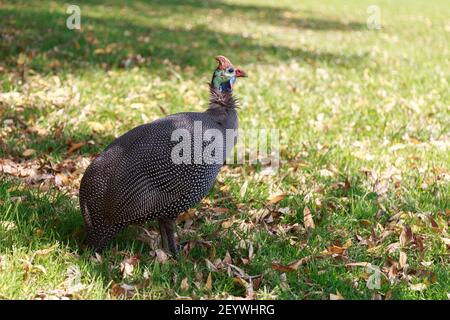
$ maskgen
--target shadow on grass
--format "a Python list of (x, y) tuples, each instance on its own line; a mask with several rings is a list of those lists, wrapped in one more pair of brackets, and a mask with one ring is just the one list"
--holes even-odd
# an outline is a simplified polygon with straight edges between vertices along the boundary
[(0, 186), (0, 194), (2, 201), (0, 208), (2, 225), (9, 225), (9, 230), (0, 232), (0, 252), (7, 252), (13, 249), (27, 249), (30, 253), (57, 245), (59, 249), (77, 259), (84, 262), (94, 276), (100, 278), (106, 288), (112, 279), (119, 275), (108, 267), (112, 259), (117, 265), (124, 257), (124, 253), (142, 253), (144, 261), (152, 259), (148, 254), (150, 248), (145, 244), (137, 239), (138, 233), (136, 228), (128, 228), (119, 234), (102, 254), (105, 262), (89, 263), (93, 256), (93, 251), (85, 245), (85, 234), (82, 216), (76, 204), (77, 200), (54, 189), (44, 191), (37, 188), (25, 188), (15, 180), (4, 179), (0, 174), (1, 181)]
[[(366, 59), (364, 55), (345, 55), (273, 44), (269, 41), (258, 40), (241, 34), (212, 29), (204, 18), (229, 20), (234, 17), (257, 22), (318, 30), (359, 30), (363, 25), (319, 18), (309, 16), (303, 19), (293, 17), (294, 12), (287, 8), (231, 4), (220, 1), (202, 1), (198, 0), (182, 1), (90, 1), (79, 1), (82, 12), (82, 31), (70, 30), (66, 28), (66, 4), (53, 1), (10, 1), (12, 5), (0, 7), (0, 17), (2, 24), (0, 31), (0, 68), (3, 63), (9, 73), (21, 74), (17, 61), (20, 53), (24, 53), (30, 58), (26, 63), (29, 72), (48, 74), (82, 73), (93, 69), (106, 70), (136, 65), (162, 78), (173, 76), (174, 72), (187, 77), (209, 74), (214, 64), (212, 56), (223, 54), (229, 56), (241, 64), (276, 64), (283, 61), (297, 60), (315, 65), (325, 64), (338, 67), (356, 67)], [(51, 135), (44, 137), (24, 131), (28, 146), (40, 152), (62, 152), (67, 150), (67, 139), (71, 138), (80, 141), (95, 140), (102, 147), (113, 140), (113, 136), (89, 135), (82, 132), (70, 132), (70, 138)], [(43, 109), (26, 106), (24, 114), (6, 106), (7, 111), (3, 116), (21, 117), (25, 114), (25, 120), (42, 115)], [(79, 152), (86, 153), (99, 150), (85, 146)], [(181, 24), (170, 24), (180, 18), (184, 19)], [(10, 143), (15, 144), (21, 139), (12, 139)], [(18, 150), (14, 156), (21, 156)]]
[(299, 29), (320, 30), (324, 31), (328, 30), (343, 31), (354, 31), (366, 29), (366, 24), (353, 21), (344, 21), (336, 20), (330, 17), (326, 18), (308, 17), (297, 18), (299, 13), (291, 10), (290, 8), (258, 5), (234, 4), (221, 1), (193, 0), (184, 1), (174, 0), (158, 0), (156, 1), (134, 1), (134, 3), (152, 3), (157, 6), (168, 7), (172, 11), (177, 11), (182, 12), (188, 8), (214, 10), (225, 16), (244, 16), (249, 19), (262, 23), (267, 23), (276, 26), (286, 26)]
[[(287, 9), (258, 6), (228, 4), (218, 1), (131, 1), (124, 4), (118, 1), (84, 1), (79, 4), (88, 6), (82, 13), (82, 31), (70, 30), (66, 28), (66, 20), (69, 15), (65, 13), (65, 5), (56, 5), (52, 2), (39, 4), (33, 2), (27, 7), (18, 5), (11, 8), (0, 9), (0, 16), (2, 20), (2, 43), (0, 47), (1, 58), (11, 67), (15, 67), (18, 54), (25, 53), (31, 58), (30, 67), (38, 72), (76, 71), (94, 66), (106, 69), (124, 66), (138, 55), (144, 58), (142, 65), (162, 76), (167, 72), (168, 64), (183, 68), (190, 67), (189, 72), (203, 73), (211, 69), (211, 56), (222, 54), (232, 57), (238, 56), (241, 64), (260, 63), (274, 63), (294, 59), (314, 64), (321, 63), (345, 67), (355, 66), (366, 57), (359, 55), (343, 55), (271, 44), (238, 34), (210, 28), (205, 20), (198, 20), (203, 16), (209, 16), (213, 19), (229, 19), (235, 17), (267, 23), (319, 30), (355, 30), (363, 28), (361, 24), (309, 17), (303, 19), (291, 18)], [(186, 20), (182, 27), (171, 25), (170, 20), (184, 16)]]

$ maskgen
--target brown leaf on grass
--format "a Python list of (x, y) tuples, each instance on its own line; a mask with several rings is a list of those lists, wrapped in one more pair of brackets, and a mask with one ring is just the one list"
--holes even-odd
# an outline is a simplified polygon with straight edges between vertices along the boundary
[(286, 194), (276, 194), (268, 197), (267, 201), (267, 205), (270, 205), (275, 204), (283, 200), (286, 196)]
[(57, 245), (53, 245), (53, 246), (43, 249), (35, 251), (32, 258), (33, 260), (35, 256), (43, 256), (47, 255), (52, 252), (57, 248)]
[(212, 290), (212, 274), (210, 271), (206, 281), (205, 286), (205, 290), (210, 291)]
[(60, 61), (58, 59), (54, 59), (49, 63), (49, 67), (52, 69), (60, 69), (62, 65)]
[(228, 269), (228, 274), (231, 276), (235, 276), (245, 278), (249, 278), (250, 276), (242, 269), (232, 264), (229, 264), (227, 265)]
[(233, 262), (230, 254), (229, 251), (227, 251), (223, 260), (221, 261), (225, 264), (231, 264)]
[(321, 253), (325, 254), (337, 254), (339, 255), (344, 253), (352, 244), (351, 238), (350, 240), (349, 238), (342, 246), (340, 245), (333, 245), (329, 246), (326, 250)]
[(336, 294), (330, 294), (330, 295), (329, 299), (332, 300), (345, 300), (345, 298), (338, 292), (340, 291), (336, 291)]
[(28, 56), (24, 53), (20, 53), (18, 56), (18, 57), (16, 61), (17, 65), (21, 66), (24, 65), (29, 62), (29, 60)]
[(249, 249), (248, 258), (250, 262), (252, 260), (254, 255), (254, 250), (253, 243), (251, 240), (249, 243)]
[(113, 297), (121, 299), (126, 299), (131, 298), (134, 296), (135, 292), (135, 287), (124, 283), (120, 284), (118, 284), (114, 282), (112, 282), (110, 292)]
[(24, 270), (23, 278), (24, 280), (28, 280), (30, 276), (30, 274), (35, 273), (38, 271), (44, 274), (48, 273), (47, 272), (45, 268), (41, 265), (36, 265), (32, 263), (32, 261), (34, 257), (33, 257), (29, 260), (23, 259), (19, 259), (19, 261), (23, 262), (23, 272)]
[(399, 238), (401, 246), (403, 247), (409, 244), (413, 239), (413, 234), (411, 228), (408, 226), (404, 226)]
[(94, 257), (93, 255), (90, 260), (96, 264), (100, 264), (103, 263), (103, 259), (101, 255), (96, 252), (95, 253)]
[(348, 193), (349, 189), (350, 191), (351, 186), (350, 181), (348, 177), (348, 175), (345, 180), (344, 190)]
[(406, 266), (407, 260), (407, 255), (404, 251), (400, 251), (399, 262), (400, 267), (403, 268)]
[(437, 222), (435, 221), (431, 215), (428, 215), (428, 218), (430, 222), (432, 228), (436, 230), (439, 230), (439, 226)]
[(314, 229), (315, 227), (314, 221), (310, 210), (308, 207), (305, 207), (303, 211), (304, 221), (304, 225), (306, 230)]
[(326, 254), (332, 255), (335, 254), (339, 255), (344, 253), (347, 249), (348, 248), (340, 246), (334, 245), (333, 245), (329, 247), (324, 251), (321, 253)]
[(161, 264), (166, 264), (169, 258), (167, 254), (162, 250), (160, 249), (156, 249), (155, 251), (156, 255), (156, 260)]
[(223, 229), (227, 229), (231, 227), (235, 222), (236, 221), (233, 218), (223, 221), (221, 225)]
[(419, 252), (423, 252), (424, 250), (423, 237), (422, 237), (418, 235), (414, 235), (414, 244), (415, 244), (417, 249)]
[(242, 287), (246, 290), (245, 295), (245, 299), (248, 300), (252, 300), (255, 298), (255, 294), (252, 281), (247, 281), (241, 277), (235, 277), (233, 281)]
[(212, 272), (218, 272), (218, 268), (208, 259), (205, 259), (206, 264), (208, 269)]
[(250, 209), (249, 214), (251, 217), (252, 221), (253, 221), (256, 223), (260, 223), (260, 222), (268, 220), (269, 216), (271, 216), (271, 212), (267, 209), (266, 208), (263, 208), (259, 209), (251, 210)]
[(369, 227), (372, 225), (372, 221), (371, 221), (367, 219), (362, 219), (360, 220), (359, 221), (359, 222), (362, 226)]
[(69, 180), (67, 175), (59, 173), (57, 174), (56, 174), (54, 179), (55, 181), (55, 185), (61, 187), (69, 184)]
[(398, 273), (398, 264), (397, 262), (393, 262), (389, 268), (388, 273), (389, 280), (390, 279), (395, 279), (397, 277)]
[(389, 290), (385, 295), (384, 300), (391, 300), (392, 298), (392, 290)]
[(427, 289), (427, 285), (424, 283), (418, 283), (416, 284), (410, 284), (409, 286), (410, 290), (415, 291), (422, 291)]
[(367, 262), (356, 262), (352, 263), (348, 263), (344, 266), (351, 267), (357, 267), (355, 266), (367, 267), (371, 266), (371, 263)]
[(394, 242), (396, 243), (392, 243), (387, 246), (385, 251), (389, 253), (392, 253), (396, 251), (400, 248), (400, 242)]
[(88, 143), (86, 142), (78, 142), (80, 143), (75, 143), (71, 144), (67, 152), (67, 155), (71, 155), (75, 152), (81, 148)]
[(379, 293), (375, 292), (374, 292), (372, 296), (372, 300), (382, 300), (382, 297)]
[(26, 158), (28, 158), (34, 155), (35, 153), (36, 155), (36, 150), (32, 149), (27, 149), (23, 151), (22, 156)]
[(189, 209), (177, 217), (176, 222), (178, 224), (182, 222), (184, 222), (188, 220), (194, 220), (196, 217), (196, 210), (194, 209)]
[(450, 247), (450, 238), (442, 237), (441, 238), (440, 236), (441, 242), (442, 240), (445, 245)]
[(186, 291), (189, 290), (190, 287), (188, 281), (187, 277), (183, 279), (180, 284), (180, 288), (182, 291)]
[(220, 214), (226, 213), (230, 210), (228, 208), (220, 207), (214, 207), (210, 209), (215, 213)]
[(283, 272), (292, 272), (296, 271), (299, 267), (313, 260), (313, 259), (321, 257), (322, 256), (308, 256), (303, 258), (296, 261), (292, 262), (287, 265), (283, 265), (277, 262), (272, 262), (272, 269), (275, 270)]
[(262, 274), (261, 276), (256, 277), (252, 277), (251, 279), (253, 286), (254, 290), (258, 290), (262, 282), (263, 278)]
[(140, 260), (140, 254), (138, 254), (133, 256), (127, 257), (120, 263), (120, 266), (119, 266), (122, 273), (122, 277), (125, 278), (132, 275), (134, 268), (134, 267)]
[(248, 185), (248, 181), (247, 179), (241, 187), (240, 192), (240, 197), (243, 198), (244, 198), (247, 190)]
[(80, 283), (78, 283), (66, 288), (65, 287), (53, 290), (51, 290), (47, 293), (54, 295), (59, 298), (62, 298), (81, 299), (80, 292), (85, 291), (88, 287)]

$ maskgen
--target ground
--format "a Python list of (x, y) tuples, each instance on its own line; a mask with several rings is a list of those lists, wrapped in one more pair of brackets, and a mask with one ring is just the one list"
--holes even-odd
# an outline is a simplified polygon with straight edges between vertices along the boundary
[[(9, 299), (92, 298), (132, 299), (219, 298), (292, 299), (447, 299), (450, 292), (449, 261), (450, 173), (449, 130), (450, 10), (447, 1), (376, 1), (347, 1), (242, 0), (228, 1), (76, 1), (81, 10), (81, 31), (66, 28), (67, 4), (59, 1), (1, 1), (0, 5), (0, 297)], [(272, 175), (263, 175), (265, 168), (259, 164), (230, 165), (223, 168), (212, 191), (197, 207), (180, 216), (177, 230), (184, 253), (175, 260), (160, 250), (156, 223), (127, 229), (99, 256), (83, 246), (84, 230), (77, 198), (80, 177), (92, 158), (118, 136), (136, 126), (174, 112), (205, 110), (208, 97), (207, 84), (216, 65), (214, 55), (224, 54), (250, 75), (238, 82), (235, 90), (240, 99), (239, 115), (241, 128), (280, 129), (280, 169)], [(367, 27), (371, 26), (379, 20), (381, 29)]]

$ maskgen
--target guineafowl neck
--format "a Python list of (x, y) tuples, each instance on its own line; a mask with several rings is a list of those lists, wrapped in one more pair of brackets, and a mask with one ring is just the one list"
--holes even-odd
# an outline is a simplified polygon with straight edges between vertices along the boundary
[(206, 111), (213, 119), (224, 127), (224, 129), (236, 129), (238, 126), (238, 121), (236, 109), (237, 107), (237, 99), (233, 96), (231, 92), (221, 92), (212, 87), (211, 86), (210, 95), (210, 99), (208, 108)]
[(220, 106), (216, 107), (210, 108), (205, 112), (210, 115), (212, 119), (219, 124), (225, 129), (237, 129), (238, 125), (238, 119), (236, 109), (232, 108), (228, 108)]

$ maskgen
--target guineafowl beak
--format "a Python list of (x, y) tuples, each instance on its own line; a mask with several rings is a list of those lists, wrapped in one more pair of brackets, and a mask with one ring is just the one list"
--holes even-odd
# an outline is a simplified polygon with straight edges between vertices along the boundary
[(247, 77), (247, 75), (245, 71), (238, 69), (235, 70), (236, 77)]

